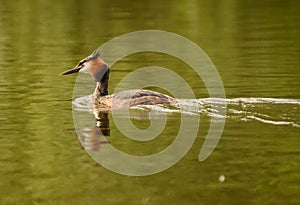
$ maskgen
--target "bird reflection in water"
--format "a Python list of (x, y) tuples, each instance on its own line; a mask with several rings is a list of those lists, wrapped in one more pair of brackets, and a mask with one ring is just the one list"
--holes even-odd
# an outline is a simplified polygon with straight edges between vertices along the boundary
[(96, 119), (96, 126), (94, 127), (83, 128), (80, 133), (79, 137), (82, 145), (85, 150), (90, 151), (88, 150), (95, 151), (99, 151), (104, 144), (111, 143), (105, 138), (109, 136), (110, 136), (110, 128), (108, 115), (108, 111), (98, 111), (93, 113), (97, 116)]

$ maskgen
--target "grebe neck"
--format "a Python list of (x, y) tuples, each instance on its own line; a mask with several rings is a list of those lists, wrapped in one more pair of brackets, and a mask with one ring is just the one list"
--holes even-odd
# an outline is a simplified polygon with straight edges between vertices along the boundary
[(108, 95), (108, 86), (109, 74), (109, 70), (107, 70), (107, 72), (103, 75), (102, 79), (98, 82), (97, 83), (95, 90), (93, 94), (93, 96), (95, 99), (99, 97)]

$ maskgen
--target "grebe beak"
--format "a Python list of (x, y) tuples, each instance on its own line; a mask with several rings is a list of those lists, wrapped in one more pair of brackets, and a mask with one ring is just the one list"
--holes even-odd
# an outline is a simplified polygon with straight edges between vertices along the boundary
[(65, 71), (59, 75), (66, 75), (79, 72), (79, 70), (82, 68), (75, 67), (75, 68)]

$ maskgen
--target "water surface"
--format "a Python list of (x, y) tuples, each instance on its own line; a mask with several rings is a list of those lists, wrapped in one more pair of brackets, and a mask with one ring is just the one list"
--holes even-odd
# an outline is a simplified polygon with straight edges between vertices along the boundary
[[(0, 204), (125, 204), (278, 204), (299, 204), (300, 182), (300, 139), (300, 116), (299, 111), (300, 67), (300, 5), (298, 1), (185, 1), (150, 1), (122, 1), (118, 2), (104, 1), (1, 1), (0, 14), (0, 142)], [(196, 113), (200, 118), (200, 128), (194, 144), (185, 157), (172, 167), (158, 174), (142, 177), (132, 177), (116, 174), (100, 166), (85, 152), (77, 137), (72, 116), (72, 94), (76, 76), (60, 77), (59, 73), (74, 66), (78, 60), (88, 55), (106, 41), (125, 33), (145, 29), (156, 29), (177, 33), (197, 43), (209, 56), (216, 66), (224, 84), (228, 102), (225, 129), (216, 149), (206, 161), (198, 162), (198, 156), (215, 110), (210, 105), (210, 99), (203, 82), (189, 66), (174, 57), (158, 53), (139, 53), (127, 57), (111, 67), (110, 92), (114, 90), (118, 82), (130, 72), (141, 67), (155, 65), (171, 69), (183, 77), (192, 88), (201, 109)], [(145, 155), (159, 152), (172, 142), (178, 130), (181, 114), (176, 108), (159, 107), (132, 109), (131, 119), (138, 128), (145, 129), (150, 125), (146, 113), (152, 109), (168, 114), (168, 120), (165, 131), (157, 138), (148, 142), (136, 142), (123, 136), (115, 126), (110, 111), (107, 115), (109, 122), (109, 143), (128, 154)], [(97, 133), (96, 122), (93, 115), (86, 109), (77, 110), (90, 125), (84, 131)], [(225, 176), (225, 182), (218, 181), (221, 175)]]

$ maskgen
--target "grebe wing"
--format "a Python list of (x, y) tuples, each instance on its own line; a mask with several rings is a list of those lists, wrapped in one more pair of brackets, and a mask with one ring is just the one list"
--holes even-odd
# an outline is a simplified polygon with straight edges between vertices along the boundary
[(176, 101), (175, 99), (169, 96), (162, 94), (161, 93), (149, 90), (145, 90), (139, 89), (141, 90), (129, 90), (120, 92), (113, 94), (112, 93), (113, 102), (114, 100), (117, 104), (117, 101), (128, 100), (130, 100), (130, 104), (131, 106), (136, 105), (147, 105), (162, 104), (166, 104), (175, 103)]
[(129, 90), (123, 91), (113, 94), (112, 95), (113, 98), (118, 99), (132, 99), (139, 98), (147, 96), (149, 97), (154, 96), (152, 97), (167, 98), (172, 98), (172, 97), (165, 95), (155, 91), (147, 90), (139, 89), (141, 90)]

